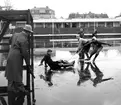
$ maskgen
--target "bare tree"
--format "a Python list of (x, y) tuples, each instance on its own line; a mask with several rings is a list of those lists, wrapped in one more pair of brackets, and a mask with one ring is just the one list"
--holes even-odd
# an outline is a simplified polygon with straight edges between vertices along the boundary
[(5, 9), (6, 10), (10, 10), (14, 7), (13, 6), (11, 2), (11, 0), (4, 0), (5, 7), (4, 5)]

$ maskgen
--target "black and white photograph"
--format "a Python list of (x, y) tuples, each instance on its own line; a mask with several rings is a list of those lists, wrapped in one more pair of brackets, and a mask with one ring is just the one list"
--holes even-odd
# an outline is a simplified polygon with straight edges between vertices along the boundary
[(0, 0), (0, 105), (121, 105), (121, 38), (121, 0)]

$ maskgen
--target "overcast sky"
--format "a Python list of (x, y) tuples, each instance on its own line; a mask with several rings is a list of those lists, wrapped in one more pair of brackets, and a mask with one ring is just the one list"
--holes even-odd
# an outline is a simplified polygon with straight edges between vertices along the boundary
[[(96, 13), (107, 13), (109, 17), (114, 17), (120, 14), (121, 12), (121, 0), (9, 0), (15, 9), (30, 9), (34, 7), (34, 6), (38, 7), (41, 7), (50, 6), (48, 7), (54, 10), (55, 10), (56, 17), (58, 17), (58, 18), (62, 16), (62, 17), (67, 18), (69, 14), (70, 13), (75, 12), (84, 13), (88, 13), (90, 11)], [(0, 5), (4, 5), (4, 0), (0, 0)]]

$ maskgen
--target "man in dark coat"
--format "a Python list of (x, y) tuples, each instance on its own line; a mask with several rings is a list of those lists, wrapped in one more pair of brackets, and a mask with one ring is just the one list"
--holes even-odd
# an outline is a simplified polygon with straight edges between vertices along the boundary
[(9, 105), (23, 105), (24, 101), (24, 97), (27, 92), (24, 87), (23, 82), (22, 84), (23, 76), (23, 59), (25, 60), (27, 67), (31, 67), (28, 65), (30, 64), (28, 48), (28, 36), (33, 32), (32, 29), (31, 25), (25, 25), (25, 26), (22, 32), (21, 33), (17, 33), (13, 34), (13, 35), (10, 42), (11, 42), (11, 47), (8, 55), (6, 68), (5, 72), (5, 76), (8, 81), (8, 101)]

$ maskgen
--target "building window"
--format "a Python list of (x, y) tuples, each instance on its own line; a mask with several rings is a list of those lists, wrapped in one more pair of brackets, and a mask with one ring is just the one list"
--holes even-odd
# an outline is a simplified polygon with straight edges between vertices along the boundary
[(47, 12), (43, 9), (40, 9), (39, 12), (40, 14), (45, 13)]
[(16, 26), (19, 27), (24, 27), (26, 23), (27, 22), (21, 22), (19, 23), (20, 22), (16, 23)]
[(72, 23), (72, 28), (76, 28), (79, 27), (79, 23)]
[(98, 22), (98, 27), (105, 27), (105, 22)]
[(120, 23), (118, 22), (114, 22), (113, 25), (113, 27), (120, 27)]
[(113, 22), (107, 22), (107, 27), (113, 27)]
[(47, 15), (49, 12), (49, 10), (46, 10)]
[(61, 28), (61, 24), (63, 23), (55, 23), (55, 28)]
[(33, 10), (34, 12), (32, 13), (36, 14), (39, 14), (39, 10)]
[(64, 27), (66, 28), (70, 28), (70, 23), (64, 23)]
[(94, 27), (95, 25), (95, 23), (93, 22), (89, 22), (89, 27)]
[(88, 23), (86, 22), (85, 24), (84, 22), (79, 24), (81, 24), (81, 27), (88, 27)]
[(44, 26), (43, 23), (35, 23), (35, 27), (43, 27)]
[(45, 23), (45, 28), (52, 28), (52, 23)]
[(34, 11), (32, 9), (31, 13), (34, 14)]

